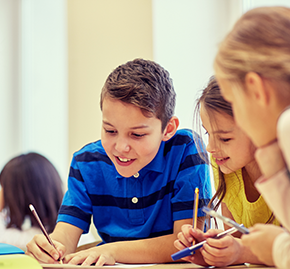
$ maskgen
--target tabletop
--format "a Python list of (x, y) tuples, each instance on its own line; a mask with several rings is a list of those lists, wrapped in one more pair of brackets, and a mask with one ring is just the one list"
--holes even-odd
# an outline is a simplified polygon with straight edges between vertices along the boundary
[[(102, 267), (88, 266), (82, 266), (63, 264), (42, 264), (43, 269), (52, 269), (56, 268), (71, 269), (81, 268), (82, 269), (101, 268), (105, 269), (112, 268), (118, 269), (119, 268), (132, 269), (130, 268), (143, 269), (185, 269), (206, 268), (215, 268), (213, 267), (203, 267), (195, 264), (189, 263), (172, 263), (168, 264), (139, 264), (141, 265), (136, 264), (132, 265), (133, 264), (118, 264), (113, 266), (109, 266), (107, 265)], [(218, 267), (221, 269), (271, 269), (275, 269), (275, 267), (269, 267), (260, 265), (246, 264), (244, 265), (238, 265), (223, 267)]]

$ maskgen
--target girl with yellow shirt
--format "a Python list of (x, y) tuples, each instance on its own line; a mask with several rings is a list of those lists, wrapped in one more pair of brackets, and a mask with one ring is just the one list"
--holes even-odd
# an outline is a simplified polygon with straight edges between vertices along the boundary
[[(220, 205), (223, 215), (239, 223), (243, 223), (245, 227), (250, 227), (257, 223), (272, 223), (279, 225), (279, 221), (275, 218), (262, 197), (254, 186), (255, 181), (261, 176), (261, 172), (254, 158), (255, 147), (245, 133), (235, 123), (231, 106), (221, 95), (219, 87), (215, 78), (213, 76), (198, 101), (195, 112), (199, 112), (203, 127), (208, 135), (208, 144), (206, 149), (210, 155), (213, 169), (214, 180), (216, 192), (209, 204), (216, 210)], [(198, 229), (194, 229), (189, 225), (184, 225), (174, 244), (176, 248), (180, 250), (190, 246), (195, 243), (207, 239), (207, 243), (193, 255), (183, 259), (194, 263), (207, 266), (226, 266), (234, 264), (249, 263), (261, 263), (248, 247), (243, 246), (240, 239), (241, 234), (228, 235), (220, 239), (213, 239), (213, 237), (221, 231), (216, 229), (209, 230), (205, 233)], [(225, 229), (231, 228), (224, 224)]]

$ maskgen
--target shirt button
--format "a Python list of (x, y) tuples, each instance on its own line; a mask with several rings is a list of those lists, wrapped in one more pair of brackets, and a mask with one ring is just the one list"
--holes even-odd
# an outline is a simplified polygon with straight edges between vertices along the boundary
[(132, 199), (132, 203), (136, 204), (138, 202), (138, 198), (137, 197), (133, 197)]
[(132, 176), (134, 176), (134, 178), (138, 178), (139, 177), (139, 173), (138, 172)]

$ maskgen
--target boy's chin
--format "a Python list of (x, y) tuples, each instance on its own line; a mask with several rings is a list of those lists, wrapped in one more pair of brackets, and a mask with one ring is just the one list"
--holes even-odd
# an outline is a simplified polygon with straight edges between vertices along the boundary
[(128, 178), (133, 176), (137, 174), (138, 172), (139, 171), (134, 172), (136, 173), (128, 172), (121, 171), (117, 169), (118, 173), (123, 177), (124, 177)]

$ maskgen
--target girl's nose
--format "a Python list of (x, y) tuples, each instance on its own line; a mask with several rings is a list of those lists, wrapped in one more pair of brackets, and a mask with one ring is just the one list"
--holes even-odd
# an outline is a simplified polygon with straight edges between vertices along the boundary
[(208, 140), (208, 145), (207, 143), (206, 149), (209, 153), (213, 153), (216, 152), (216, 144), (214, 140), (210, 138)]

